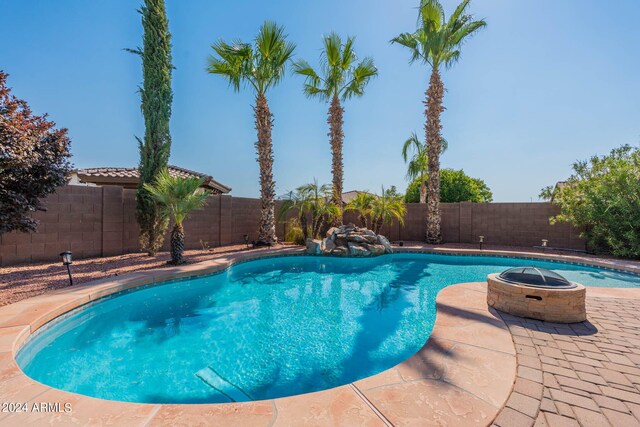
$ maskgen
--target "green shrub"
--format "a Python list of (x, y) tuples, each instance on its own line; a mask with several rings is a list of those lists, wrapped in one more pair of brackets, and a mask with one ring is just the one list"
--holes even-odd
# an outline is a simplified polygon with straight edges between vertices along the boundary
[(586, 239), (589, 248), (598, 253), (609, 253), (620, 257), (640, 258), (640, 149), (626, 145), (611, 151), (608, 155), (600, 157), (595, 156), (587, 160), (574, 163), (573, 167), (574, 173), (565, 183), (554, 190), (547, 188), (541, 193), (541, 197), (549, 199), (561, 208), (560, 214), (551, 218), (551, 223), (560, 222), (567, 222), (584, 229), (583, 235)]
[[(492, 201), (492, 193), (486, 184), (480, 179), (468, 177), (463, 170), (443, 169), (440, 173), (441, 186), (440, 191), (440, 201), (444, 203), (467, 202), (475, 202), (479, 203)], [(405, 196), (405, 203), (418, 203), (420, 199), (420, 179), (416, 178), (408, 187)], [(425, 176), (425, 182), (428, 177)]]
[(305, 238), (302, 227), (300, 225), (300, 221), (296, 218), (290, 218), (286, 223), (285, 242), (291, 242), (298, 245), (305, 245)]

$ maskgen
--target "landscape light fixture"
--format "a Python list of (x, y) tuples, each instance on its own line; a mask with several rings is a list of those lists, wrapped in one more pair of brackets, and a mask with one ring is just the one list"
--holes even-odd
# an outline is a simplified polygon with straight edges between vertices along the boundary
[(60, 253), (62, 260), (63, 265), (67, 267), (68, 274), (69, 278), (70, 286), (74, 285), (73, 284), (72, 276), (71, 272), (72, 256), (72, 252), (68, 251), (67, 251)]
[(479, 236), (479, 247), (481, 251), (483, 248), (484, 236), (480, 235), (482, 236)]
[(541, 244), (544, 253), (545, 251), (546, 253), (547, 243), (548, 245), (548, 240), (546, 239), (542, 239), (542, 246)]
[(250, 235), (246, 234), (242, 237), (244, 237), (245, 244), (248, 249), (249, 247), (249, 236)]

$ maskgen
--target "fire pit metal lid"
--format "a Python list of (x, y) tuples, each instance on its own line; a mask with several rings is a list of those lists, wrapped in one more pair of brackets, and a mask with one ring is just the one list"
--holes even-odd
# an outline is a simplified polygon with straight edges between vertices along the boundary
[(533, 267), (515, 267), (502, 272), (499, 276), (499, 278), (506, 282), (523, 285), (544, 288), (565, 289), (576, 288), (575, 284), (569, 281), (559, 274), (549, 270)]

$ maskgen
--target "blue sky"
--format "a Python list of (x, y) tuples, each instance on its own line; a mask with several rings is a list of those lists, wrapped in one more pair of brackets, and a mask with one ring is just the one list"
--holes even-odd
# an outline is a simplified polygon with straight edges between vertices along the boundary
[[(449, 150), (442, 158), (442, 166), (460, 169), (487, 182), (497, 201), (535, 201), (541, 188), (569, 175), (572, 162), (626, 143), (637, 145), (640, 139), (640, 58), (638, 54), (640, 1), (634, 0), (598, 1), (592, 0), (476, 0), (470, 9), (488, 22), (488, 27), (465, 45), (460, 63), (443, 74), (446, 90), (443, 134), (449, 142)], [(250, 40), (266, 18), (285, 25), (291, 40), (297, 43), (296, 55), (317, 64), (322, 35), (332, 31), (357, 36), (356, 49), (360, 56), (374, 56), (380, 76), (371, 82), (364, 96), (345, 104), (345, 188), (378, 191), (382, 185), (406, 188), (405, 167), (400, 155), (401, 144), (413, 130), (422, 134), (424, 93), (429, 75), (426, 66), (408, 64), (409, 52), (388, 42), (394, 35), (415, 29), (417, 0), (325, 0), (321, 2), (236, 0), (232, 2), (167, 0), (174, 50), (174, 101), (171, 127), (173, 138), (171, 163), (211, 174), (239, 196), (258, 196), (258, 167), (255, 159), (251, 92), (234, 93), (223, 79), (204, 72), (211, 45), (217, 38)], [(78, 167), (137, 166), (138, 154), (134, 136), (144, 134), (137, 87), (142, 80), (139, 59), (121, 49), (140, 45), (142, 34), (137, 1), (127, 0), (0, 0), (0, 27), (5, 35), (0, 47), (0, 68), (9, 73), (14, 94), (28, 101), (36, 113), (48, 112), (53, 120), (70, 131), (74, 164)], [(302, 94), (302, 78), (290, 75), (267, 96), (274, 116), (275, 175), (278, 195), (316, 178), (321, 182), (330, 182), (330, 157), (326, 119), (327, 106)], [(456, 4), (451, 1), (443, 1), (448, 13)]]

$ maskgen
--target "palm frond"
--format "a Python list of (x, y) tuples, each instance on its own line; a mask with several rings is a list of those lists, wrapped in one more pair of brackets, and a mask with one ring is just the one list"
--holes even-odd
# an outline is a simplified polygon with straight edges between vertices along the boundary
[(287, 41), (283, 26), (279, 26), (273, 22), (267, 21), (261, 27), (254, 41), (255, 46), (238, 40), (230, 43), (221, 40), (212, 45), (214, 55), (209, 56), (207, 69), (209, 73), (221, 75), (226, 78), (236, 91), (239, 91), (243, 81), (251, 85), (257, 93), (264, 94), (271, 87), (279, 83), (285, 74), (287, 64), (291, 60), (296, 44)]
[(211, 192), (200, 188), (204, 180), (200, 178), (192, 177), (183, 178), (174, 176), (173, 177), (165, 167), (158, 175), (152, 184), (145, 184), (144, 187), (156, 201), (166, 215), (172, 218), (177, 224), (181, 224), (188, 214), (195, 209), (203, 206)]
[(307, 61), (302, 60), (294, 63), (294, 72), (305, 77), (304, 93), (308, 96), (318, 96), (326, 102), (334, 96), (340, 97), (345, 100), (355, 96), (363, 95), (365, 87), (371, 78), (378, 74), (372, 58), (366, 58), (356, 65), (357, 56), (353, 48), (354, 38), (349, 36), (343, 45), (340, 35), (333, 32), (323, 37), (323, 51), (321, 52), (319, 72), (310, 66)]

